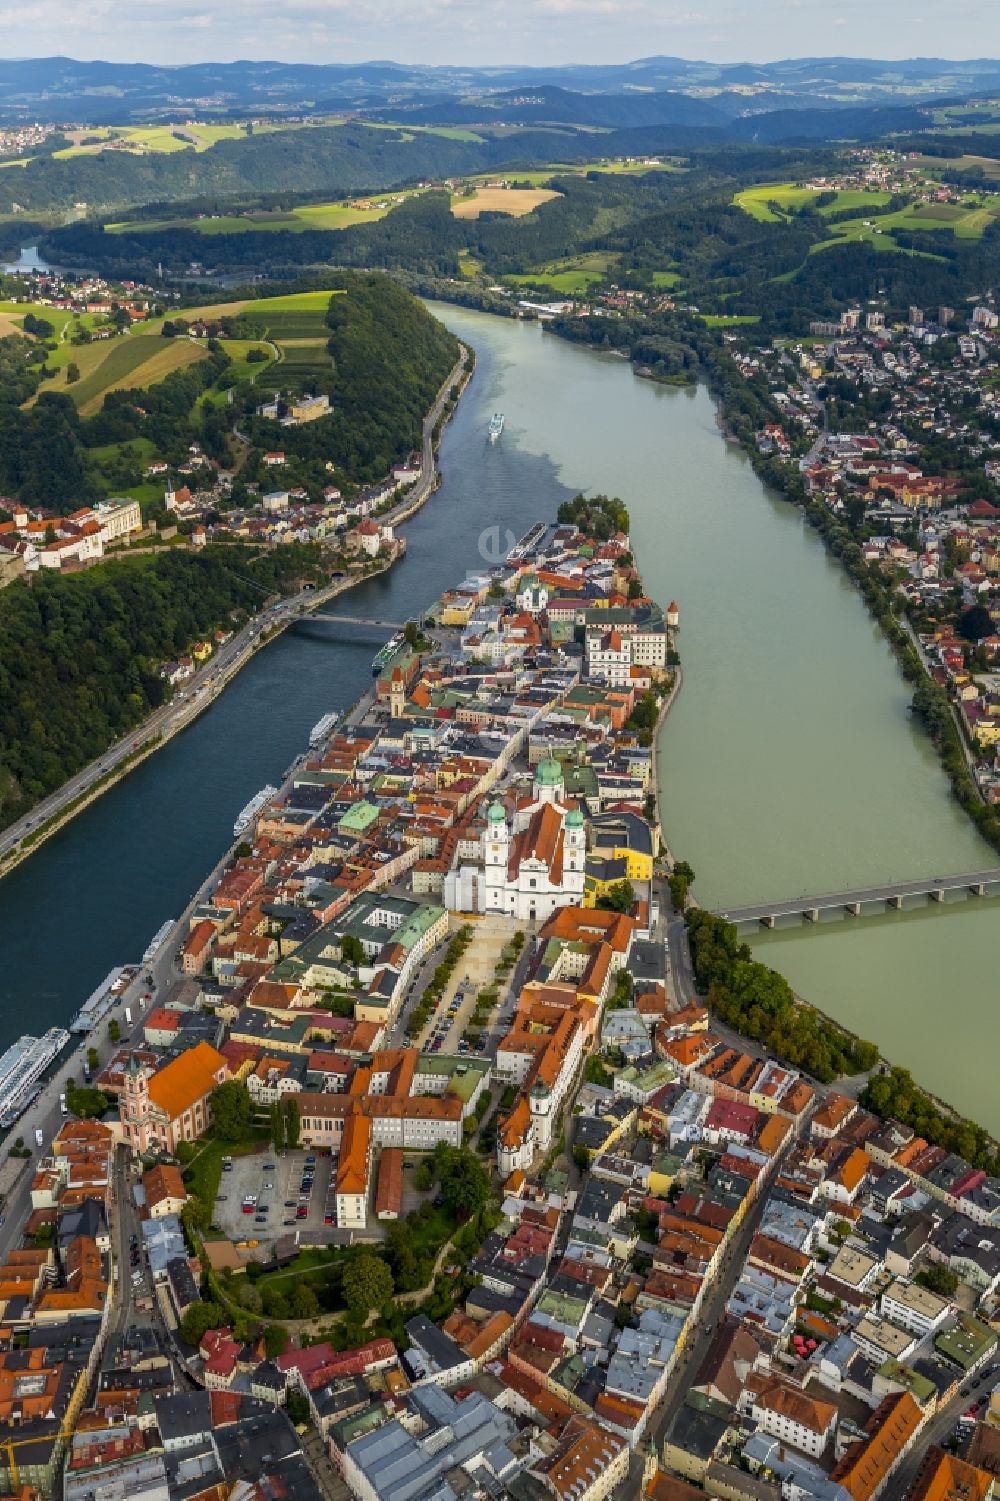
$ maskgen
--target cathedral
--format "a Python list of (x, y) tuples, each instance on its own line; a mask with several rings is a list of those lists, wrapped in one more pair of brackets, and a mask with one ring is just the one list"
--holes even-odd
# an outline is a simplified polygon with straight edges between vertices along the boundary
[(520, 800), (509, 822), (504, 807), (496, 801), (490, 806), (480, 844), (481, 867), (478, 872), (475, 910), (481, 913), (502, 913), (521, 921), (546, 920), (559, 905), (582, 902), (585, 876), (586, 840), (583, 814), (575, 805), (566, 803), (562, 769), (555, 759), (545, 759), (536, 766), (531, 796)]

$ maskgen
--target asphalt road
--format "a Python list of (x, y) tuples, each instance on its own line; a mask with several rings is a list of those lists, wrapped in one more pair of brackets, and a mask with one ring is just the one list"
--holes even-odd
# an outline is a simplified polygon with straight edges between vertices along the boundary
[(962, 1383), (962, 1387), (956, 1397), (932, 1417), (920, 1431), (913, 1447), (893, 1475), (889, 1493), (893, 1496), (904, 1496), (915, 1479), (917, 1471), (928, 1449), (933, 1445), (942, 1446), (953, 1430), (959, 1417), (971, 1404), (974, 1399), (990, 1392), (991, 1383), (988, 1373), (993, 1373), (994, 1378), (1000, 1363), (995, 1361), (982, 1367), (973, 1379), (980, 1378), (980, 1386), (973, 1386), (969, 1395), (965, 1396), (960, 1393), (971, 1384), (968, 1379)]

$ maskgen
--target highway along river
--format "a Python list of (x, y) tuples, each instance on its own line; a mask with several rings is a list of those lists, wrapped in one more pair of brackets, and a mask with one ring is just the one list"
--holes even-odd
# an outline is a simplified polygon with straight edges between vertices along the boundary
[[(664, 730), (660, 749), (666, 828), (672, 849), (695, 865), (700, 900), (718, 907), (997, 864), (951, 800), (934, 755), (907, 715), (908, 693), (862, 603), (793, 509), (766, 493), (741, 455), (721, 439), (706, 392), (667, 390), (636, 378), (626, 361), (562, 343), (538, 328), (444, 306), (434, 311), (478, 352), (478, 370), (442, 443), (443, 487), (407, 527), (408, 556), (398, 568), (338, 600), (338, 612), (403, 621), (484, 559), (508, 529), (516, 535), (581, 488), (621, 495), (630, 507), (638, 559), (651, 594), (680, 602), (685, 685)], [(113, 964), (136, 959), (160, 923), (179, 912), (229, 841), (236, 813), (262, 784), (279, 779), (324, 711), (348, 708), (370, 681), (370, 660), (384, 638), (368, 629), (317, 624), (296, 626), (258, 656), (203, 716), (0, 883), (0, 1047), (23, 1030), (66, 1021)], [(1000, 1131), (990, 1034), (1000, 905), (970, 901), (945, 910), (829, 924), (761, 938), (758, 951), (807, 997), (874, 1040), (929, 1087)], [(493, 446), (485, 438), (489, 415), (498, 408), (507, 415), (503, 437)]]

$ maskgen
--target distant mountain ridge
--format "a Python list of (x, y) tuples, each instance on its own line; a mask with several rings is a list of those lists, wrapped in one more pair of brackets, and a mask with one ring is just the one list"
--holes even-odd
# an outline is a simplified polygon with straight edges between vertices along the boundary
[[(1000, 59), (984, 58), (957, 61), (935, 58), (892, 60), (828, 57), (725, 64), (663, 56), (599, 65), (470, 67), (413, 65), (386, 60), (311, 64), (248, 59), (230, 63), (204, 62), (172, 66), (56, 57), (0, 60), (0, 121), (36, 119), (114, 124), (185, 111), (220, 115), (253, 112), (309, 113), (323, 107), (386, 111), (390, 106), (446, 109), (485, 108), (492, 99), (525, 91), (554, 90), (575, 99), (605, 100), (589, 107), (598, 119), (573, 121), (614, 127), (668, 123), (709, 125), (713, 109), (725, 118), (767, 107), (806, 108), (812, 102), (857, 107), (859, 87), (869, 105), (925, 102), (944, 94), (955, 99), (1000, 88)], [(637, 103), (652, 96), (658, 116), (624, 117), (624, 101)], [(674, 119), (662, 118), (671, 97)]]

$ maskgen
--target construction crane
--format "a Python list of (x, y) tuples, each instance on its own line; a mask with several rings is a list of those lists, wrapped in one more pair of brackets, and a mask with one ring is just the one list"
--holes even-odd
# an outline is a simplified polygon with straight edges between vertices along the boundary
[(46, 1442), (55, 1442), (73, 1437), (75, 1431), (74, 1427), (64, 1427), (54, 1433), (42, 1434), (30, 1438), (13, 1440), (0, 1439), (0, 1451), (6, 1455), (12, 1490), (11, 1494), (16, 1494), (21, 1488), (20, 1476), (15, 1456), (13, 1451), (19, 1448)]

